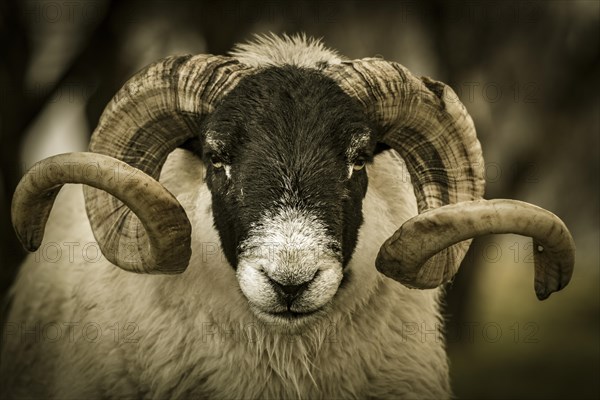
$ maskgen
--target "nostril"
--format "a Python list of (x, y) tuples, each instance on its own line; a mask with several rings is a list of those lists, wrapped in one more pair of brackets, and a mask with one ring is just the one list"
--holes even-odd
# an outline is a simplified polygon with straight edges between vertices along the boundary
[(295, 285), (280, 285), (279, 289), (284, 293), (291, 296), (297, 295), (306, 288), (307, 284), (308, 283), (303, 283), (305, 284)]
[(312, 279), (303, 283), (294, 285), (285, 285), (278, 282), (270, 278), (269, 277), (270, 282), (277, 292), (288, 300), (293, 300), (301, 295), (308, 287)]

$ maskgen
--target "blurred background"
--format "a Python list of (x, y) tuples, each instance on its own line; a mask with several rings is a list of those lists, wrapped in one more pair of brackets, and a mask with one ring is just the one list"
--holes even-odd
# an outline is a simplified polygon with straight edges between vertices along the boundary
[(458, 398), (504, 399), (509, 398), (599, 398), (600, 354), (600, 237), (599, 158), (600, 142), (599, 29), (600, 1), (587, 1), (349, 1), (107, 1), (32, 1), (2, 0), (0, 10), (0, 295), (6, 293), (24, 255), (10, 225), (10, 200), (23, 171), (41, 158), (60, 152), (84, 150), (104, 106), (128, 77), (145, 65), (167, 55), (191, 53), (225, 54), (235, 42), (249, 40), (254, 33), (304, 33), (323, 38), (326, 45), (353, 59), (379, 55), (407, 66), (415, 75), (426, 75), (450, 84), (474, 118), (486, 160), (487, 198), (512, 198), (531, 202), (555, 212), (570, 228), (577, 244), (576, 267), (570, 286), (543, 302), (538, 302), (533, 291), (532, 247), (528, 239), (510, 234), (476, 239), (455, 281), (448, 287), (445, 304), (446, 332), (454, 392)]

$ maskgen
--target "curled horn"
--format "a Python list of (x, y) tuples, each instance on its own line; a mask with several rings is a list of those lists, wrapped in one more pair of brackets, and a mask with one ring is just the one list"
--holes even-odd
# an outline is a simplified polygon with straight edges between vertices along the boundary
[[(132, 254), (137, 254), (139, 248), (144, 257), (145, 265), (174, 265), (184, 270), (190, 255), (190, 241), (191, 227), (184, 210), (172, 194), (155, 179), (123, 162), (111, 157), (95, 153), (83, 152), (61, 154), (44, 159), (32, 167), (20, 181), (12, 201), (12, 217), (18, 238), (27, 250), (34, 251), (40, 246), (44, 235), (45, 226), (55, 199), (63, 185), (67, 183), (86, 184), (107, 192), (119, 199), (138, 217), (148, 235), (140, 239), (145, 242), (130, 241), (125, 254), (113, 254), (121, 267), (127, 266), (128, 257)], [(160, 212), (161, 218), (156, 218), (156, 212)], [(173, 268), (164, 271), (173, 273)]]
[[(84, 183), (86, 209), (94, 235), (104, 256), (114, 264), (125, 270), (142, 273), (179, 273), (185, 271), (191, 255), (190, 242), (191, 227), (185, 212), (179, 203), (158, 181), (161, 169), (169, 153), (197, 134), (203, 117), (213, 109), (215, 103), (234, 87), (240, 79), (251, 72), (250, 68), (229, 57), (199, 55), (170, 57), (149, 66), (132, 77), (119, 91), (107, 106), (92, 137), (89, 149), (91, 153), (71, 153), (44, 160), (24, 176), (14, 195), (12, 212), (13, 224), (22, 243), (28, 250), (33, 251), (41, 244), (46, 222), (55, 198), (64, 183)], [(98, 165), (98, 175), (87, 176), (84, 165)], [(53, 174), (35, 173), (51, 165), (60, 166)]]
[[(505, 199), (477, 200), (444, 206), (419, 215), (404, 223), (400, 228), (381, 248), (376, 264), (380, 272), (401, 282), (431, 282), (425, 275), (437, 272), (426, 261), (439, 251), (465, 239), (487, 234), (516, 233), (532, 237), (535, 267), (534, 276), (534, 287), (537, 297), (541, 300), (545, 299), (552, 293), (560, 290), (567, 285), (572, 275), (574, 262), (574, 242), (566, 226), (556, 215), (539, 207), (520, 201)], [(421, 241), (426, 237), (427, 241)]]
[(426, 78), (417, 78), (399, 64), (378, 59), (364, 59), (344, 62), (326, 68), (325, 73), (337, 82), (347, 93), (360, 101), (367, 112), (381, 129), (381, 141), (400, 153), (406, 162), (417, 200), (419, 215), (403, 224), (392, 237), (383, 244), (376, 260), (377, 269), (387, 276), (413, 288), (433, 288), (451, 280), (456, 273), (473, 237), (488, 233), (515, 233), (533, 236), (536, 249), (535, 264), (535, 288), (538, 298), (543, 299), (568, 284), (573, 270), (574, 256), (573, 239), (564, 224), (552, 213), (526, 203), (507, 200), (482, 201), (484, 189), (484, 167), (482, 154), (472, 119), (451, 88), (442, 83)]

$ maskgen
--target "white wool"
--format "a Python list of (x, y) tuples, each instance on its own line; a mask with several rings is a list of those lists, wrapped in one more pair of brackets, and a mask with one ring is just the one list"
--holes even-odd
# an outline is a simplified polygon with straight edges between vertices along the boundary
[(320, 40), (306, 37), (305, 35), (281, 36), (272, 34), (268, 35), (256, 35), (254, 41), (236, 45), (230, 54), (241, 62), (254, 67), (292, 65), (308, 68), (315, 68), (319, 69), (328, 64), (339, 64), (343, 59), (336, 51), (326, 48)]

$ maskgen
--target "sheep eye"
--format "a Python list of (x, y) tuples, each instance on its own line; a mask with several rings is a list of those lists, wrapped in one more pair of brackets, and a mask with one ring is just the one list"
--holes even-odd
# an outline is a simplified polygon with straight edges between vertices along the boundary
[(364, 168), (366, 164), (365, 160), (359, 159), (353, 165), (353, 169), (354, 171), (358, 171)]
[(218, 169), (222, 168), (224, 164), (223, 163), (221, 159), (216, 156), (212, 155), (210, 159), (211, 163), (212, 164), (214, 168)]

